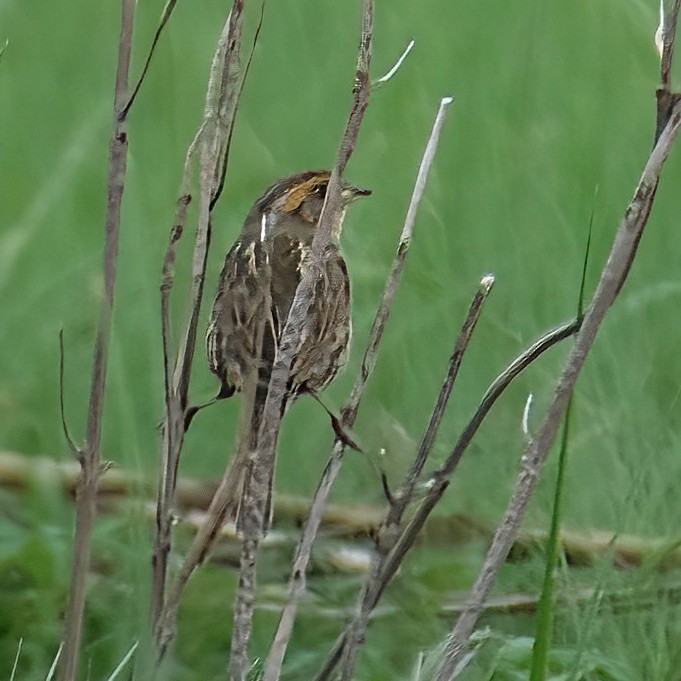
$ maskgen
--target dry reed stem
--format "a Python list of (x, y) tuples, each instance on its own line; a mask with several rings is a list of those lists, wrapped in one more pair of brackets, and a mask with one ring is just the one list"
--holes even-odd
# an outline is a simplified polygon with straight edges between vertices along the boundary
[(362, 604), (355, 614), (355, 619), (351, 621), (335, 643), (316, 679), (320, 681), (329, 679), (339, 663), (343, 652), (348, 643), (347, 632), (354, 628), (357, 619), (364, 617), (375, 608), (383, 592), (394, 576), (406, 555), (413, 545), (430, 515), (449, 485), (449, 479), (482, 423), (496, 401), (515, 378), (542, 355), (556, 344), (573, 334), (580, 328), (581, 320), (574, 320), (560, 326), (545, 334), (510, 363), (487, 389), (475, 413), (463, 431), (446, 461), (432, 476), (422, 499), (407, 523), (401, 526), (391, 544), (392, 548), (381, 557), (380, 573), (378, 578), (373, 581), (371, 589), (365, 588), (362, 595)]
[(383, 565), (385, 558), (393, 548), (400, 533), (403, 515), (413, 499), (415, 489), (433, 445), (456, 380), (463, 356), (468, 346), (485, 302), (491, 291), (494, 281), (490, 274), (481, 279), (470, 305), (462, 327), (457, 337), (445, 377), (428, 425), (417, 451), (412, 465), (405, 478), (399, 494), (390, 502), (388, 511), (379, 528), (376, 541), (377, 549), (372, 562), (372, 569), (360, 596), (356, 614), (346, 631), (344, 638), (344, 645), (340, 660), (342, 680), (348, 681), (352, 678), (359, 648), (364, 642), (370, 615), (378, 599), (378, 595), (385, 587), (383, 571)]
[[(524, 451), (514, 490), (468, 599), (469, 605), (457, 621), (447, 641), (436, 681), (449, 681), (456, 675), (467, 652), (467, 644), (495, 581), (499, 568), (508, 555), (526, 511), (578, 377), (605, 315), (617, 297), (627, 277), (650, 214), (656, 193), (662, 168), (681, 125), (681, 101), (677, 98), (662, 127), (658, 108), (657, 130), (662, 130), (648, 159), (632, 199), (616, 233), (611, 250), (572, 350), (556, 386), (554, 396), (541, 426)], [(668, 75), (673, 47), (675, 23), (671, 27), (665, 18), (665, 36), (672, 35), (671, 45), (667, 45), (669, 38), (665, 38), (661, 67), (662, 89), (668, 91), (669, 87)], [(679, 0), (673, 8), (674, 21), (678, 14)]]
[(228, 152), (241, 89), (239, 76), (244, 0), (234, 0), (231, 11), (222, 29), (211, 65), (203, 120), (188, 150), (183, 182), (186, 193), (189, 182), (189, 167), (194, 154), (199, 153), (199, 203), (192, 264), (190, 312), (174, 362), (174, 372), (170, 374), (168, 299), (172, 282), (169, 265), (174, 257), (174, 244), (183, 229), (189, 194), (185, 194), (178, 200), (178, 221), (171, 234), (171, 239), (164, 265), (164, 276), (161, 290), (162, 312), (162, 332), (164, 352), (166, 413), (163, 428), (162, 458), (157, 510), (157, 533), (154, 547), (152, 585), (152, 618), (160, 659), (175, 635), (176, 614), (184, 584), (199, 561), (188, 570), (186, 566), (194, 560), (191, 550), (168, 593), (166, 589), (168, 556), (171, 544), (172, 510), (174, 505), (178, 465), (186, 430), (189, 385), (198, 329), (199, 318), (204, 286), (211, 226), (211, 210), (223, 184)]
[[(366, 386), (375, 366), (378, 350), (402, 274), (411, 243), (417, 211), (426, 186), (428, 174), (434, 158), (447, 107), (453, 99), (447, 97), (441, 101), (419, 169), (396, 252), (369, 335), (359, 374), (356, 380), (348, 402), (342, 410), (342, 428), (350, 430), (354, 424), (360, 403)], [(339, 438), (335, 441), (332, 454), (326, 465), (314, 496), (294, 559), (290, 577), (287, 602), (282, 612), (277, 630), (265, 663), (264, 681), (274, 681), (279, 678), (284, 658), (293, 629), (299, 602), (306, 590), (306, 575), (314, 542), (320, 526), (331, 488), (340, 470), (346, 444)]]
[(63, 655), (59, 665), (59, 680), (73, 681), (77, 675), (79, 663), (85, 602), (85, 583), (90, 563), (91, 537), (95, 518), (98, 481), (102, 470), (100, 459), (100, 443), (107, 371), (108, 349), (114, 300), (122, 199), (125, 183), (128, 141), (127, 132), (127, 111), (122, 110), (127, 97), (135, 8), (135, 0), (121, 0), (121, 23), (114, 97), (114, 117), (109, 149), (103, 264), (104, 294), (101, 303), (95, 345), (86, 430), (86, 444), (76, 452), (81, 468), (77, 486), (77, 501), (75, 534), (68, 604), (65, 622)]
[(313, 299), (315, 275), (320, 266), (322, 253), (331, 238), (333, 227), (338, 221), (342, 207), (340, 190), (342, 176), (356, 145), (361, 125), (369, 102), (370, 84), (369, 76), (373, 31), (373, 0), (362, 0), (362, 25), (357, 57), (357, 63), (353, 92), (353, 103), (327, 189), (324, 205), (311, 247), (310, 263), (297, 288), (276, 352), (256, 446), (252, 456), (254, 460), (248, 493), (242, 501), (241, 523), (244, 537), (239, 584), (235, 600), (232, 639), (232, 653), (229, 670), (231, 679), (238, 680), (244, 678), (248, 668), (247, 650), (251, 632), (255, 591), (255, 570), (259, 543), (266, 523), (267, 485), (273, 468), (282, 414), (281, 406), (285, 396), (291, 364), (298, 348), (302, 329)]

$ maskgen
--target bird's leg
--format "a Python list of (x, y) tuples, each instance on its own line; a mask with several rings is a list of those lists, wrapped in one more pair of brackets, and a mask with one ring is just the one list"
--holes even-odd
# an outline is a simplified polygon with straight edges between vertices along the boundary
[[(365, 453), (356, 443), (352, 438), (348, 431), (343, 425), (341, 419), (337, 416), (325, 405), (316, 391), (307, 389), (306, 392), (310, 394), (322, 407), (331, 419), (332, 426), (337, 437), (347, 446), (360, 453)], [(390, 488), (387, 475), (379, 458), (374, 453), (369, 453), (367, 457), (371, 466), (377, 473), (381, 481), (382, 489), (388, 504), (392, 506), (395, 500)]]
[(219, 401), (226, 398), (219, 394), (207, 402), (199, 405), (193, 405), (186, 408), (184, 415), (184, 428), (186, 434), (194, 418), (199, 411), (214, 404)]
[(186, 408), (184, 416), (184, 425), (185, 433), (187, 432), (191, 423), (198, 412), (206, 407), (210, 406), (221, 400), (230, 398), (236, 391), (234, 385), (228, 385), (223, 382), (217, 395), (206, 403), (190, 406)]
[(362, 449), (355, 441), (342, 423), (341, 419), (328, 408), (321, 399), (319, 395), (316, 391), (307, 389), (306, 392), (313, 397), (318, 404), (320, 404), (330, 418), (333, 430), (337, 438), (339, 438), (345, 445), (358, 452), (363, 453)]

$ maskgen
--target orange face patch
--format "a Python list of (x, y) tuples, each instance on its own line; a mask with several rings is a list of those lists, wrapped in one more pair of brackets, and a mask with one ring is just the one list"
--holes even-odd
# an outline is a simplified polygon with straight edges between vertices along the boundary
[(289, 190), (286, 197), (283, 208), (284, 212), (291, 212), (297, 209), (305, 198), (315, 191), (318, 186), (329, 181), (329, 175), (318, 175), (302, 183), (296, 185)]

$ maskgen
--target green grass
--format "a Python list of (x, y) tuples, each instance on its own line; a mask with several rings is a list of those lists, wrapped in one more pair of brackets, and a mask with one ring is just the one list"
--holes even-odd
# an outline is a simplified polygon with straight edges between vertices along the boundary
[[(352, 209), (343, 240), (353, 281), (355, 335), (350, 367), (329, 391), (327, 401), (339, 406), (349, 391), (407, 206), (418, 162), (441, 96), (455, 96), (421, 210), (404, 279), (355, 431), (367, 449), (385, 448), (390, 480), (399, 481), (428, 418), (455, 334), (480, 275), (494, 271), (497, 282), (467, 356), (435, 454), (443, 457), (488, 384), (505, 363), (544, 330), (573, 314), (582, 268), (584, 236), (598, 189), (587, 291), (591, 291), (652, 142), (658, 63), (652, 40), (658, 17), (656, 2), (588, 2), (393, 0), (377, 4), (373, 74), (382, 76), (412, 37), (417, 44), (394, 80), (375, 94), (347, 177), (374, 190), (373, 198)], [(118, 26), (118, 3), (73, 2), (63, 6), (3, 0), (0, 9), (0, 87), (0, 448), (68, 460), (58, 414), (58, 331), (65, 327), (68, 419), (74, 434), (83, 432), (98, 297), (107, 148)], [(679, 205), (681, 158), (675, 149), (665, 169), (656, 205), (629, 281), (603, 326), (576, 392), (563, 511), (563, 525), (675, 538), (681, 515), (678, 499), (681, 362)], [(226, 4), (179, 2), (131, 117), (129, 171), (123, 211), (120, 263), (102, 455), (128, 469), (155, 471), (162, 398), (158, 292), (160, 265), (172, 219), (184, 152), (201, 116), (206, 75)], [(208, 287), (210, 299), (223, 256), (253, 200), (268, 183), (291, 172), (331, 165), (349, 106), (360, 3), (270, 2), (237, 123), (227, 185), (216, 214)], [(16, 679), (44, 679), (56, 652), (68, 570), (73, 508), (53, 491), (41, 489), (20, 496), (0, 494), (0, 585), (0, 668), (9, 676), (20, 637), (24, 641)], [(419, 552), (408, 561), (387, 599), (409, 616), (376, 618), (356, 672), (359, 680), (411, 678), (419, 649), (433, 647), (452, 623), (434, 616), (443, 597), (469, 584), (485, 547), (477, 546), (460, 556), (443, 551)], [(101, 571), (92, 583), (85, 656), (92, 663), (91, 678), (106, 678), (129, 650), (145, 622), (149, 526), (138, 508), (124, 517), (99, 520), (95, 548)], [(504, 508), (523, 442), (520, 421), (526, 396), (535, 393), (532, 417), (538, 423), (565, 353), (564, 346), (524, 374), (499, 402), (460, 467), (439, 512), (467, 511), (494, 521)], [(676, 605), (663, 602), (647, 613), (594, 615), (584, 658), (616, 661), (615, 679), (672, 679), (680, 635)], [(169, 678), (211, 679), (223, 670), (233, 573), (209, 567), (192, 585)], [(333, 438), (326, 420), (310, 400), (292, 408), (282, 434), (276, 482), (280, 490), (311, 494)], [(186, 444), (181, 473), (216, 478), (231, 448), (238, 404), (225, 402), (199, 415)], [(337, 633), (339, 621), (308, 614), (302, 617), (287, 669), (289, 679), (304, 679)], [(513, 678), (493, 656), (510, 641), (533, 632), (524, 618), (486, 618), (497, 634), (470, 669), (471, 678)], [(381, 503), (380, 482), (367, 460), (353, 454), (347, 460), (333, 498)], [(498, 589), (540, 590), (543, 558), (505, 568)], [(133, 68), (140, 69), (163, 2), (139, 3)], [(583, 607), (556, 620), (556, 649), (576, 650), (588, 615)], [(550, 460), (527, 523), (547, 528), (557, 463)], [(310, 584), (323, 602), (347, 604), (357, 580), (335, 577)], [(199, 352), (192, 395), (201, 402), (217, 388)], [(638, 578), (601, 567), (569, 577), (585, 584)], [(260, 612), (253, 652), (263, 654), (276, 617)], [(266, 567), (275, 583), (286, 573), (286, 558)], [(174, 322), (181, 322), (186, 307), (181, 294), (175, 299)], [(260, 8), (248, 6), (251, 31)], [(180, 245), (186, 258), (190, 235)]]

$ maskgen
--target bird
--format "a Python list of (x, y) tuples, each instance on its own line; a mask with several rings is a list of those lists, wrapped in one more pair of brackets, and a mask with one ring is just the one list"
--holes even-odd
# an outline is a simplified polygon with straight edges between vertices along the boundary
[[(206, 337), (209, 368), (221, 383), (216, 400), (243, 393), (242, 413), (237, 446), (225, 477), (230, 493), (224, 510), (239, 522), (241, 502), (249, 483), (250, 454), (255, 450), (276, 351), (299, 283), (310, 262), (312, 244), (325, 201), (331, 173), (324, 170), (297, 173), (282, 179), (267, 188), (251, 207), (239, 235), (227, 254), (219, 277)], [(340, 247), (340, 238), (347, 207), (360, 197), (371, 195), (371, 191), (341, 182), (341, 209), (332, 227), (329, 241), (323, 245), (319, 266), (313, 269), (314, 282), (312, 300), (301, 328), (300, 341), (291, 363), (287, 387), (282, 404), (282, 414), (295, 399), (306, 393), (315, 396), (331, 382), (346, 362), (351, 335), (351, 296), (349, 275)], [(273, 470), (268, 472), (263, 529), (271, 523)]]

